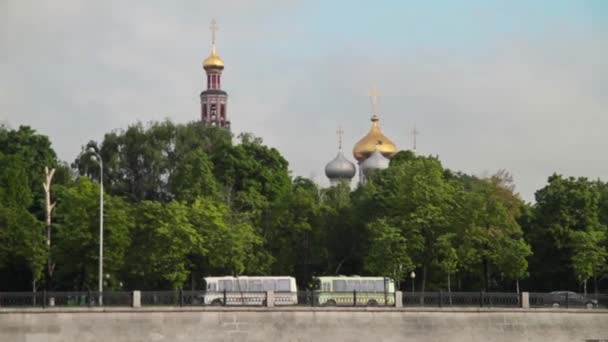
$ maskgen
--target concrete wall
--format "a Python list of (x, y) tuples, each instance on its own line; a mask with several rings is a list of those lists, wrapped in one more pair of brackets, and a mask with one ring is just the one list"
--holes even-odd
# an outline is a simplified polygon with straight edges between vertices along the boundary
[(608, 312), (595, 310), (573, 310), (569, 311), (541, 310), (457, 310), (357, 309), (323, 309), (301, 308), (273, 309), (167, 309), (126, 309), (42, 310), (0, 311), (0, 342), (7, 342), (71, 342), (104, 341), (118, 342), (129, 341), (343, 341), (461, 341), (472, 342), (481, 341), (547, 341), (555, 342), (568, 341), (608, 341)]

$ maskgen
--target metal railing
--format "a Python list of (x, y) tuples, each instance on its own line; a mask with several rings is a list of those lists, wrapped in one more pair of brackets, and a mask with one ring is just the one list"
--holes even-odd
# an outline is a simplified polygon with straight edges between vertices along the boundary
[(90, 292), (50, 292), (43, 291), (39, 292), (6, 292), (0, 293), (0, 307), (38, 307), (42, 308), (49, 307), (76, 307), (99, 306), (100, 300), (104, 306), (132, 306), (132, 292), (103, 292), (101, 296), (98, 292), (88, 291)]
[(441, 292), (427, 292), (403, 293), (403, 306), (406, 307), (416, 306), (421, 307), (509, 307), (521, 307), (521, 296), (516, 293), (490, 292)]
[(558, 308), (599, 308), (604, 309), (608, 308), (608, 294), (589, 294), (585, 297), (583, 294), (563, 291), (557, 291), (559, 292), (543, 293), (538, 293), (532, 292), (529, 299), (530, 307), (535, 308), (551, 307)]
[(0, 308), (23, 308), (119, 306), (123, 307), (184, 306), (221, 306), (232, 307), (255, 306), (296, 306), (323, 307), (371, 307), (378, 306), (395, 307), (432, 307), (437, 308), (454, 307), (505, 308), (529, 307), (534, 308), (552, 308), (557, 307), (565, 309), (573, 308), (608, 309), (608, 294), (591, 294), (587, 296), (571, 292), (527, 293), (525, 299), (522, 294), (498, 292), (405, 292), (395, 293), (373, 292), (329, 292), (313, 291), (283, 292), (231, 292), (227, 291), (217, 292), (175, 290), (167, 291), (103, 292), (100, 297), (100, 292), (0, 292)]

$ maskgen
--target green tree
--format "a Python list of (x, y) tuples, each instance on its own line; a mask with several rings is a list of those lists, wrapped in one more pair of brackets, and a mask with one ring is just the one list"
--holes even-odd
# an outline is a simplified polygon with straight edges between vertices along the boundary
[[(58, 289), (67, 290), (75, 289), (82, 290), (93, 290), (97, 288), (98, 276), (99, 252), (99, 186), (86, 178), (81, 177), (71, 186), (65, 186), (57, 187), (56, 225), (55, 244), (52, 249), (56, 263), (56, 282)], [(127, 202), (104, 193), (104, 274), (110, 275), (110, 288), (121, 282), (120, 273), (124, 264), (125, 254), (130, 244), (129, 234), (132, 224), (132, 213)]]
[(26, 169), (27, 165), (19, 155), (4, 155), (0, 151), (0, 280), (0, 289), (9, 290), (21, 290), (29, 283), (34, 292), (41, 277), (47, 252), (45, 247), (42, 222), (38, 221), (28, 210), (32, 205), (33, 197), (30, 187), (29, 173)]
[(181, 160), (176, 164), (175, 171), (170, 177), (169, 182), (171, 191), (176, 199), (191, 203), (197, 198), (203, 196), (210, 196), (219, 200), (219, 189), (213, 174), (213, 165), (207, 155), (201, 150), (196, 150), (186, 153)]
[(450, 304), (452, 304), (451, 287), (451, 275), (457, 273), (459, 269), (459, 263), (457, 250), (453, 247), (453, 242), (455, 235), (454, 233), (446, 233), (438, 238), (437, 245), (437, 258), (439, 267), (442, 272), (446, 274), (447, 278), (448, 297)]
[[(590, 278), (595, 277), (602, 272), (606, 271), (608, 267), (608, 250), (604, 247), (606, 242), (606, 236), (604, 231), (575, 231), (571, 232), (571, 237), (573, 250), (572, 261), (572, 265), (575, 275), (579, 282), (583, 283), (585, 297), (587, 294), (587, 282)], [(597, 284), (595, 284), (595, 290), (597, 295)]]
[(135, 218), (134, 227), (131, 231), (131, 239), (133, 243), (126, 256), (128, 266), (123, 270), (129, 287), (145, 289), (179, 289), (183, 287), (190, 274), (188, 256), (194, 253), (204, 253), (203, 238), (189, 220), (190, 209), (182, 203), (174, 201), (164, 204), (152, 201), (144, 201), (134, 206), (138, 214)]
[(496, 255), (495, 262), (498, 269), (507, 279), (516, 281), (516, 293), (520, 292), (519, 280), (528, 276), (528, 262), (527, 258), (532, 255), (532, 250), (528, 243), (522, 239), (515, 239), (506, 237), (498, 243), (498, 249)]
[(365, 259), (365, 267), (367, 271), (375, 275), (380, 275), (393, 278), (396, 284), (400, 284), (408, 272), (413, 269), (414, 265), (410, 257), (408, 249), (408, 242), (400, 231), (400, 229), (389, 224), (383, 218), (368, 224), (371, 240), (369, 251)]
[(535, 283), (538, 290), (549, 290), (557, 288), (563, 289), (576, 287), (586, 279), (591, 269), (596, 269), (589, 260), (596, 258), (586, 255), (585, 249), (589, 248), (593, 256), (600, 248), (601, 236), (606, 234), (606, 227), (602, 222), (601, 208), (603, 187), (601, 183), (582, 178), (566, 178), (559, 175), (552, 175), (548, 180), (548, 184), (536, 192), (536, 203), (532, 211), (533, 217), (529, 221), (526, 228), (526, 237), (532, 247), (535, 257), (531, 262), (531, 282)]

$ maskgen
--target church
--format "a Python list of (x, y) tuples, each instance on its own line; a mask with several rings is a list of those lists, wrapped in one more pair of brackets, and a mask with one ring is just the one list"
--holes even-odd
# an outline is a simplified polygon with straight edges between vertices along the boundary
[[(388, 168), (391, 159), (397, 151), (396, 145), (387, 137), (381, 131), (379, 123), (380, 119), (378, 115), (378, 94), (373, 88), (370, 97), (372, 104), (371, 129), (367, 134), (356, 143), (353, 149), (353, 156), (357, 161), (358, 165), (359, 183), (364, 184), (366, 179), (373, 170)], [(345, 157), (342, 151), (342, 142), (341, 136), (343, 132), (340, 128), (338, 131), (339, 139), (338, 155), (325, 166), (325, 173), (332, 186), (336, 185), (340, 182), (350, 183), (352, 179), (357, 173), (357, 167)]]
[(230, 129), (230, 121), (227, 112), (227, 100), (228, 96), (226, 92), (221, 89), (221, 75), (224, 68), (224, 63), (217, 53), (216, 48), (216, 39), (215, 34), (218, 29), (215, 19), (213, 19), (210, 27), (212, 34), (212, 46), (210, 55), (203, 62), (203, 67), (206, 73), (207, 79), (207, 89), (200, 93), (201, 111), (201, 121), (210, 125)]
[[(326, 165), (325, 172), (332, 186), (342, 182), (350, 183), (358, 172), (360, 184), (364, 184), (368, 175), (374, 170), (388, 168), (391, 158), (397, 151), (396, 145), (387, 137), (381, 131), (379, 123), (380, 119), (378, 113), (378, 94), (374, 87), (369, 95), (372, 103), (371, 127), (369, 132), (354, 145), (353, 152), (353, 157), (357, 160), (358, 168), (344, 154), (342, 150), (342, 129), (338, 130), (339, 140), (337, 156)], [(209, 125), (230, 129), (230, 121), (228, 117), (227, 105), (228, 93), (221, 88), (221, 76), (224, 69), (224, 63), (217, 53), (216, 44), (216, 33), (218, 27), (214, 18), (211, 23), (212, 43), (210, 55), (202, 62), (207, 78), (207, 89), (201, 92), (200, 96), (201, 110), (201, 121)]]

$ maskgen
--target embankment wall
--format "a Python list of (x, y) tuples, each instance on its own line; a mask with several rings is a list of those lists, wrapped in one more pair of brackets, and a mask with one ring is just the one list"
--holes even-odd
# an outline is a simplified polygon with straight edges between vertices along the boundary
[(445, 309), (427, 310), (370, 308), (366, 309), (334, 308), (330, 309), (312, 308), (278, 308), (242, 309), (230, 308), (208, 309), (161, 308), (155, 309), (141, 308), (107, 309), (92, 308), (88, 309), (0, 310), (0, 342), (85, 342), (109, 341), (113, 342), (186, 341), (421, 341), (445, 341), (482, 342), (493, 341), (608, 342), (608, 311), (594, 310), (514, 309), (507, 310), (491, 309)]

